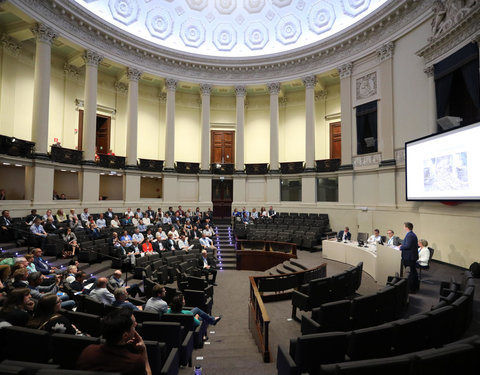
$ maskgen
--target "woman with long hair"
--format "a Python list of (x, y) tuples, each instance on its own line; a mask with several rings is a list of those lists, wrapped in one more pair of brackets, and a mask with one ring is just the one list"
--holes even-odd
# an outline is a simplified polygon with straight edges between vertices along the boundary
[(0, 319), (8, 322), (13, 325), (18, 326), (25, 326), (30, 318), (34, 308), (35, 304), (31, 298), (30, 289), (26, 288), (16, 288), (9, 293), (7, 298), (0, 312)]
[(54, 333), (76, 334), (80, 332), (74, 327), (67, 318), (59, 313), (61, 305), (61, 299), (55, 294), (49, 294), (43, 296), (38, 302), (32, 319), (27, 323), (27, 327), (39, 329)]
[(74, 232), (72, 232), (71, 228), (67, 228), (66, 233), (62, 236), (65, 244), (64, 249), (62, 252), (63, 258), (67, 258), (75, 256), (75, 253), (78, 251), (79, 247), (77, 240), (77, 238)]

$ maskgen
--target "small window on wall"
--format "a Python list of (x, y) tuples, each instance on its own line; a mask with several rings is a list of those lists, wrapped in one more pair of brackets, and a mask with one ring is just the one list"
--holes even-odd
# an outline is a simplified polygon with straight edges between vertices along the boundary
[(141, 180), (140, 193), (140, 198), (151, 198), (158, 199), (163, 197), (163, 189), (162, 178), (156, 177), (142, 176)]
[(0, 198), (7, 200), (25, 200), (25, 178), (26, 170), (25, 166), (17, 164), (7, 162), (3, 162), (0, 166)]
[(356, 107), (357, 140), (357, 155), (378, 152), (377, 145), (377, 102), (373, 101)]
[(317, 201), (322, 202), (338, 202), (338, 177), (330, 177), (328, 178), (317, 178)]
[(99, 200), (123, 200), (123, 179), (122, 175), (114, 172), (108, 173), (110, 174), (101, 173), (100, 177), (100, 181), (99, 192), (100, 193)]
[(79, 189), (78, 172), (74, 170), (67, 170), (64, 169), (60, 170), (54, 170), (54, 199), (62, 199), (60, 200), (69, 199), (79, 199)]
[(291, 179), (281, 179), (280, 181), (281, 197), (281, 201), (302, 201), (302, 182), (300, 178), (295, 178)]

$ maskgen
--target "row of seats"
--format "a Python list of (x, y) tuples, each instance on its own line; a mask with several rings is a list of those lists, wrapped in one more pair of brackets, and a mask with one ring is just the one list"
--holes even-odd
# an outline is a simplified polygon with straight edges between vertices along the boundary
[(356, 297), (352, 299), (341, 300), (322, 304), (320, 307), (313, 308), (311, 318), (302, 315), (302, 334), (339, 331), (345, 331), (370, 327), (392, 321), (400, 317), (406, 307), (408, 299), (408, 284), (406, 279), (398, 279), (398, 281), (394, 281), (374, 294)]
[(312, 280), (307, 284), (302, 285), (298, 290), (293, 291), (292, 298), (292, 319), (298, 320), (296, 314), (297, 308), (303, 311), (309, 311), (316, 307), (328, 302), (342, 300), (349, 296), (353, 296), (361, 284), (363, 268), (363, 262), (360, 262), (358, 265), (338, 274), (328, 277)]
[[(74, 369), (78, 358), (83, 349), (92, 344), (99, 344), (103, 341), (98, 337), (78, 336), (58, 333), (52, 334), (42, 330), (11, 326), (3, 328), (0, 332), (2, 339), (0, 343), (0, 354), (2, 360), (8, 359), (0, 364), (0, 373), (21, 373), (20, 370), (31, 368), (35, 369), (44, 368), (36, 374), (69, 374), (63, 369)], [(153, 340), (145, 339), (149, 361), (153, 374), (168, 375), (178, 375), (179, 367), (180, 349), (176, 347), (169, 347), (169, 342), (161, 342), (157, 339)], [(57, 365), (46, 366), (50, 361)], [(30, 368), (27, 362), (33, 362)], [(62, 370), (54, 371), (59, 366)], [(23, 363), (16, 363), (11, 361), (19, 361)], [(35, 363), (43, 364), (35, 366)], [(26, 373), (35, 373), (31, 371)]]

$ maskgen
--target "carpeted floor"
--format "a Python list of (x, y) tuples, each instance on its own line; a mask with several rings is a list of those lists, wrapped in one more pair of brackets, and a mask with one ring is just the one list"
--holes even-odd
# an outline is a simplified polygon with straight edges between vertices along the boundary
[[(270, 302), (266, 306), (270, 319), (270, 350), (272, 354), (272, 363), (263, 363), (262, 358), (248, 329), (248, 312), (247, 307), (249, 295), (249, 285), (248, 276), (265, 274), (261, 272), (225, 270), (218, 273), (217, 281), (218, 285), (215, 289), (213, 311), (214, 315), (223, 314), (223, 319), (214, 327), (209, 327), (209, 340), (203, 349), (194, 350), (193, 364), (202, 366), (202, 375), (234, 375), (238, 374), (265, 375), (276, 374), (276, 356), (278, 344), (288, 345), (290, 339), (300, 335), (300, 323), (290, 319), (291, 311), (291, 301)], [(429, 310), (431, 306), (438, 301), (440, 282), (448, 280), (453, 276), (460, 281), (463, 273), (461, 269), (443, 264), (432, 262), (430, 270), (423, 273), (420, 291), (416, 294), (410, 296), (410, 301), (406, 316)], [(477, 288), (474, 305), (474, 318), (466, 336), (480, 332), (480, 299), (478, 290), (480, 286), (480, 280), (476, 279)], [(324, 263), (321, 252), (315, 253), (299, 251), (298, 258), (304, 264), (311, 267)], [(364, 295), (375, 292), (378, 288), (374, 280), (367, 274), (363, 272), (362, 283), (358, 293)], [(327, 277), (340, 272), (350, 266), (337, 262), (327, 260)], [(182, 368), (179, 374), (193, 374), (193, 368)], [(311, 313), (298, 312), (298, 315)]]

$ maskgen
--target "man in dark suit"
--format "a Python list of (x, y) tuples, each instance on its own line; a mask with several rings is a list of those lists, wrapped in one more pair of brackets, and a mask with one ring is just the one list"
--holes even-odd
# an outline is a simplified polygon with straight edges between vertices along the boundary
[(406, 233), (405, 237), (400, 248), (402, 252), (402, 265), (409, 268), (408, 284), (410, 292), (416, 292), (419, 288), (419, 283), (418, 276), (416, 268), (416, 262), (418, 259), (418, 241), (417, 237), (413, 231), (413, 224), (409, 222), (405, 222), (404, 226)]
[[(215, 263), (211, 257), (207, 256), (207, 252), (206, 250), (202, 250), (200, 258), (198, 260), (198, 266), (201, 270), (202, 273), (205, 277), (207, 282), (211, 283), (211, 284), (216, 286), (216, 282), (215, 284), (217, 272), (215, 265)], [(210, 282), (209, 279), (209, 274), (212, 274), (212, 279)]]
[(2, 212), (2, 216), (0, 216), (0, 239), (3, 241), (16, 240), (17, 238), (16, 233), (13, 228), (13, 223), (8, 210), (3, 210)]
[(349, 231), (349, 227), (345, 227), (344, 230), (339, 231), (337, 237), (338, 240), (343, 241), (350, 241), (351, 239), (351, 234)]

